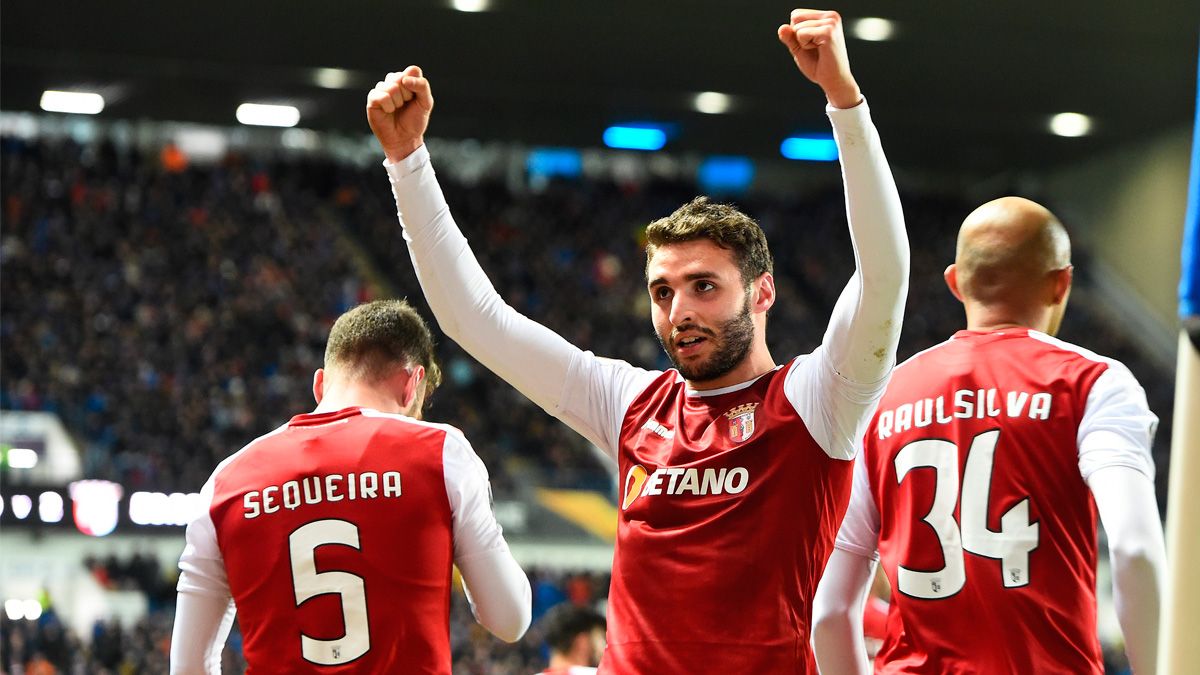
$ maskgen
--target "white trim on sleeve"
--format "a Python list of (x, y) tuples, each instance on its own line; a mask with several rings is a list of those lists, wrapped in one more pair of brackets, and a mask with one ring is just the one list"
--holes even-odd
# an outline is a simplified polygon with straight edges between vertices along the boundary
[(878, 560), (878, 539), (880, 528), (880, 514), (871, 489), (869, 477), (866, 467), (866, 457), (860, 455), (854, 466), (852, 491), (848, 507), (835, 541), (835, 547), (871, 560)]

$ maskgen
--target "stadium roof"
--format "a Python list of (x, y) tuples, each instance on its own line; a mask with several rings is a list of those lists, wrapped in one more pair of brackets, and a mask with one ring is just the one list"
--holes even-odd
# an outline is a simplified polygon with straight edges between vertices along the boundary
[[(8, 0), (0, 27), (0, 105), (5, 110), (36, 110), (42, 89), (80, 88), (103, 92), (108, 104), (102, 116), (234, 124), (234, 108), (243, 101), (287, 102), (301, 109), (303, 128), (367, 131), (361, 110), (366, 91), (382, 73), (413, 63), (423, 65), (433, 81), (438, 105), (431, 133), (440, 137), (511, 139), (532, 144), (598, 146), (605, 125), (646, 119), (677, 124), (667, 149), (777, 157), (781, 139), (791, 133), (826, 129), (819, 90), (801, 80), (773, 32), (791, 7), (782, 2), (491, 0), (488, 11), (470, 13), (451, 8), (465, 0), (192, 2)], [(845, 1), (837, 7), (846, 17), (881, 16), (897, 22), (894, 40), (850, 42), (851, 64), (873, 108), (894, 165), (906, 168), (981, 174), (1058, 166), (1172, 128), (1186, 128), (1194, 105), (1200, 3), (1183, 1), (1136, 5), (1078, 0), (1003, 2)], [(1094, 116), (1096, 132), (1084, 138), (1054, 137), (1045, 127), (1051, 114), (1070, 111)], [(732, 95), (730, 113), (709, 115), (695, 110), (695, 95), (706, 90)]]

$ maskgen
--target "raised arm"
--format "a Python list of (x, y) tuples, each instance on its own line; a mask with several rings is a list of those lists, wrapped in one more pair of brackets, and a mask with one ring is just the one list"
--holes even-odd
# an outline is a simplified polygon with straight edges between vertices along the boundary
[(836, 12), (798, 9), (792, 13), (791, 24), (778, 29), (780, 40), (787, 46), (802, 73), (822, 88), (828, 100), (827, 112), (833, 125), (842, 167), (849, 226), (857, 269), (838, 301), (823, 343), (836, 371), (846, 379), (862, 384), (875, 383), (887, 376), (894, 363), (909, 278), (909, 247), (899, 198), (892, 175), (862, 94), (849, 68), (841, 18)]
[(367, 95), (367, 119), (388, 159), (388, 171), (413, 263), (428, 302), (442, 330), (476, 358), (539, 405), (553, 413), (573, 357), (580, 351), (555, 333), (519, 314), (501, 299), (479, 265), (466, 240), (454, 222), (431, 167), (423, 137), (434, 105), (430, 85), (418, 67), (412, 66), (400, 73), (391, 73)]
[(845, 189), (847, 214), (857, 270), (837, 301), (817, 358), (811, 358), (789, 373), (788, 396), (827, 454), (838, 459), (851, 459), (894, 365), (908, 284), (909, 250), (898, 193), (867, 105), (849, 69), (841, 18), (836, 12), (800, 9), (793, 11), (790, 24), (778, 27), (779, 40), (787, 47), (800, 71), (824, 90), (839, 152)]
[(551, 330), (522, 315), (502, 300), (488, 279), (452, 217), (429, 160), (423, 137), (434, 105), (430, 85), (418, 67), (411, 66), (402, 72), (390, 74), (367, 95), (367, 119), (387, 157), (386, 164), (413, 264), (424, 293), (441, 329), (475, 358), (552, 415), (556, 416), (608, 453), (612, 455), (622, 413), (646, 373), (627, 364), (600, 359), (575, 347)]

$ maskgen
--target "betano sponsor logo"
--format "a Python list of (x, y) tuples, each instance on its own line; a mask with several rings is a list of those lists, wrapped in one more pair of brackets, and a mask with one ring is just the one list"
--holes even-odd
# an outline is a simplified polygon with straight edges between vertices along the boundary
[(677, 495), (693, 495), (698, 496), (728, 494), (738, 494), (744, 491), (749, 483), (749, 471), (743, 467), (705, 469), (677, 467), (661, 467), (650, 473), (642, 465), (634, 465), (628, 470), (624, 484), (622, 510), (628, 509), (640, 496)]

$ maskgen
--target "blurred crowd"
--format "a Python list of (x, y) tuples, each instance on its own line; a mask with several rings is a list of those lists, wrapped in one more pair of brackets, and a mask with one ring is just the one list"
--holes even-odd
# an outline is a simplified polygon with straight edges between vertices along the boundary
[[(311, 374), (320, 364), (328, 327), (343, 310), (382, 293), (407, 296), (429, 317), (402, 241), (385, 175), (381, 167), (360, 168), (314, 157), (230, 154), (217, 164), (190, 165), (176, 148), (156, 155), (102, 141), (84, 146), (67, 140), (3, 139), (0, 178), (4, 227), (0, 244), (0, 408), (56, 411), (83, 446), (85, 476), (119, 481), (129, 489), (197, 491), (217, 463), (253, 438), (312, 408)], [(442, 180), (452, 211), (501, 294), (511, 304), (583, 348), (655, 369), (668, 366), (652, 332), (643, 277), (642, 231), (649, 221), (667, 214), (699, 192), (691, 182), (552, 180), (533, 189), (496, 178), (461, 184), (443, 173)], [(425, 416), (461, 427), (489, 467), (496, 492), (504, 497), (531, 483), (609, 489), (606, 471), (584, 442), (442, 338), (438, 352), (447, 377)], [(736, 201), (764, 227), (773, 250), (779, 294), (769, 333), (775, 358), (802, 353), (819, 344), (831, 308), (854, 267), (840, 188), (789, 198), (757, 196)], [(944, 339), (965, 324), (960, 307), (944, 287), (941, 272), (953, 258), (956, 227), (976, 204), (959, 198), (903, 195), (913, 254), (912, 282), (900, 352), (901, 359)], [(1087, 253), (1076, 248), (1077, 286), (1061, 337), (1125, 361), (1148, 390), (1151, 407), (1163, 420), (1156, 443), (1161, 498), (1164, 494), (1173, 384), (1171, 373), (1158, 370), (1134, 348), (1123, 327), (1101, 317), (1089, 295)]]
[[(101, 558), (90, 556), (84, 558), (83, 565), (102, 588), (110, 590), (130, 590), (139, 591), (147, 597), (151, 609), (175, 603), (175, 586), (170, 577), (164, 574), (164, 568), (158, 557), (150, 553), (137, 552), (126, 558), (119, 557), (113, 554)], [(167, 563), (173, 570), (176, 561), (172, 560)]]

